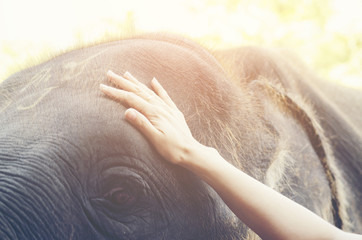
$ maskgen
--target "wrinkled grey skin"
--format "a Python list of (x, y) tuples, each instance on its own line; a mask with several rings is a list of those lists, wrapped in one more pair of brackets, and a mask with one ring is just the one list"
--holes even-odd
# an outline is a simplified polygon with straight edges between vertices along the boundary
[(362, 231), (361, 210), (362, 200), (361, 165), (361, 136), (339, 112), (314, 89), (309, 80), (314, 77), (306, 71), (298, 72), (289, 61), (263, 49), (245, 48), (214, 53), (216, 58), (194, 43), (177, 37), (152, 35), (72, 51), (39, 65), (15, 74), (0, 84), (0, 239), (240, 239), (253, 237), (249, 229), (234, 216), (213, 190), (196, 176), (186, 170), (168, 163), (158, 155), (142, 135), (123, 119), (125, 107), (105, 97), (98, 89), (99, 83), (107, 83), (105, 72), (110, 69), (120, 74), (127, 70), (147, 84), (155, 75), (184, 113), (195, 137), (203, 143), (217, 148), (225, 158), (248, 173), (310, 209), (329, 221), (335, 223), (330, 185), (323, 166), (316, 153), (305, 126), (286, 108), (264, 89), (265, 82), (275, 83), (287, 92), (311, 100), (317, 113), (310, 117), (321, 124), (336, 159), (327, 159), (338, 183), (342, 228), (358, 232)]

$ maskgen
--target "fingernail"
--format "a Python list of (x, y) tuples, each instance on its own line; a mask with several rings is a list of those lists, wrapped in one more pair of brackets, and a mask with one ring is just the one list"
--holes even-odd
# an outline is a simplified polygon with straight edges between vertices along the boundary
[(153, 76), (152, 83), (155, 84), (159, 84), (158, 80), (154, 77)]
[(107, 74), (109, 76), (114, 74), (113, 71), (109, 70), (108, 69)]
[(136, 117), (136, 113), (134, 109), (130, 108), (128, 109), (127, 109), (125, 113), (126, 117), (130, 120), (134, 120)]
[(111, 88), (111, 87), (104, 84), (100, 84), (100, 89), (102, 90), (106, 90)]
[(105, 89), (106, 87), (106, 85), (102, 84), (98, 85), (100, 86), (100, 89)]
[(127, 76), (125, 77), (132, 75), (127, 71), (125, 71), (124, 76)]
[(125, 77), (130, 78), (134, 78), (132, 74), (130, 72), (126, 71), (124, 74)]

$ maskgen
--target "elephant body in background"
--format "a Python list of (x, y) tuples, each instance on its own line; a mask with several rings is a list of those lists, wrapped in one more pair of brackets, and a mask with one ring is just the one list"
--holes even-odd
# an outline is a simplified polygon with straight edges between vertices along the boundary
[(106, 82), (105, 72), (110, 69), (119, 74), (128, 71), (147, 85), (154, 75), (164, 87), (183, 113), (195, 138), (204, 144), (217, 148), (223, 157), (247, 173), (308, 208), (333, 224), (348, 231), (362, 232), (362, 140), (360, 129), (313, 85), (317, 78), (292, 57), (265, 49), (248, 47), (211, 53), (192, 41), (173, 36), (152, 34), (145, 36), (106, 43), (65, 53), (46, 62), (14, 74), (0, 85), (0, 239), (254, 239), (255, 234), (234, 215), (212, 189), (195, 175), (162, 159), (137, 130), (123, 119), (125, 107), (101, 95), (98, 85)]

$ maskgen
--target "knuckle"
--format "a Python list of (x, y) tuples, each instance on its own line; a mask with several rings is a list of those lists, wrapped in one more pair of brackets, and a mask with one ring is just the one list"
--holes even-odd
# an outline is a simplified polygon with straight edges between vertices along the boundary
[(164, 114), (164, 109), (163, 108), (159, 106), (155, 106), (153, 109), (153, 114), (157, 116), (157, 115), (161, 115)]
[(137, 94), (136, 94), (132, 92), (127, 92), (127, 98), (128, 98), (133, 101), (137, 98)]
[(141, 96), (142, 95), (144, 91), (143, 90), (139, 85), (135, 85), (134, 88), (134, 93), (139, 96)]
[(118, 91), (114, 91), (113, 95), (112, 93), (113, 96), (111, 96), (115, 99), (119, 100), (123, 100), (124, 98), (124, 96), (122, 92), (117, 90)]
[(151, 102), (156, 98), (152, 95), (149, 95), (146, 97), (146, 101)]
[(125, 102), (128, 102), (126, 103), (130, 104), (135, 101), (135, 94), (130, 92), (125, 92), (124, 94), (124, 98)]
[(134, 88), (134, 92), (136, 93), (141, 91), (139, 86), (137, 85), (135, 85)]
[(160, 118), (160, 113), (153, 109), (153, 110), (147, 113), (147, 118), (152, 121), (159, 120)]

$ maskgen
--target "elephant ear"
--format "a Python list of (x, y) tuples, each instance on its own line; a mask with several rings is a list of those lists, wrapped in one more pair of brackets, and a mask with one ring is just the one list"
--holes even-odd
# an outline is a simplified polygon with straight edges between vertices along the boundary
[(248, 85), (255, 80), (261, 79), (266, 79), (275, 85), (282, 86), (288, 93), (299, 94), (299, 82), (303, 81), (308, 78), (312, 79), (316, 78), (315, 74), (293, 53), (286, 50), (274, 48), (267, 48), (256, 46), (244, 46), (246, 47), (235, 48), (224, 50), (214, 51), (213, 55), (218, 59), (223, 67), (234, 82), (244, 88), (248, 88)]

